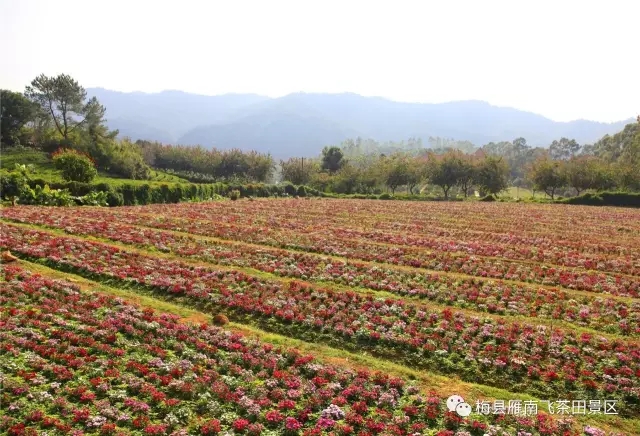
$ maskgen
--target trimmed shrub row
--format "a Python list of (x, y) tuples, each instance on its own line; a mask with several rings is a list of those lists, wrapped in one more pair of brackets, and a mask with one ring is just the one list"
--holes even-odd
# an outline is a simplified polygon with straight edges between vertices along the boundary
[(614, 192), (604, 191), (606, 192), (591, 193), (587, 193), (579, 196), (556, 201), (557, 203), (581, 205), (606, 206), (633, 207), (640, 207), (640, 193), (618, 192)]
[[(108, 183), (50, 182), (40, 179), (34, 179), (27, 182), (31, 188), (48, 185), (52, 189), (67, 189), (72, 196), (84, 196), (90, 193), (99, 192), (106, 192), (109, 206), (116, 206), (141, 205), (159, 203), (177, 203), (183, 201), (202, 201), (220, 196), (230, 197), (231, 192), (238, 191), (241, 197), (297, 196), (301, 197), (322, 195), (319, 191), (305, 186), (295, 186), (291, 184), (277, 185), (255, 184), (227, 184), (223, 183), (199, 184), (124, 184), (113, 185)], [(0, 189), (4, 193), (4, 184), (9, 181), (2, 178)]]

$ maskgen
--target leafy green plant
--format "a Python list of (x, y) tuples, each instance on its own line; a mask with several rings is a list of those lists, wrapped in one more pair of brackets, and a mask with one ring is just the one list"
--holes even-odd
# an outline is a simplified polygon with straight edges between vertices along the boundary
[(109, 192), (103, 191), (94, 191), (86, 195), (77, 198), (81, 205), (94, 206), (100, 206), (102, 207), (109, 206)]
[(56, 152), (52, 156), (55, 167), (61, 171), (61, 174), (64, 180), (69, 181), (85, 182), (86, 183), (90, 182), (97, 176), (97, 172), (94, 161), (87, 155), (81, 152), (71, 149), (61, 149)]
[(240, 198), (240, 191), (236, 189), (230, 191), (229, 196), (230, 199), (234, 201)]
[(29, 174), (33, 172), (33, 165), (25, 165), (16, 163), (13, 171), (7, 175), (3, 175), (0, 181), (0, 197), (8, 199), (15, 205), (18, 199), (28, 194), (29, 189)]
[(71, 206), (74, 202), (73, 198), (68, 190), (51, 190), (48, 184), (43, 186), (37, 185), (34, 189), (30, 188), (21, 195), (18, 201), (23, 204), (53, 206)]

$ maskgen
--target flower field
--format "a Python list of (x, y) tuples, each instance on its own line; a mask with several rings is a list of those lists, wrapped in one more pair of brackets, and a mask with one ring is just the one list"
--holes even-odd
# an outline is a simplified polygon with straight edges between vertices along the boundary
[(462, 419), (447, 411), (439, 397), (432, 393), (422, 395), (415, 386), (385, 374), (350, 370), (320, 363), (310, 356), (245, 339), (217, 327), (179, 324), (177, 317), (141, 310), (121, 300), (107, 297), (89, 297), (67, 282), (50, 280), (15, 267), (7, 266), (2, 269), (0, 341), (3, 359), (3, 404), (7, 405), (6, 413), (0, 420), (0, 430), (10, 435), (40, 432), (81, 434), (83, 430), (103, 434), (196, 434), (213, 435), (229, 431), (239, 434), (322, 434), (330, 430), (334, 434), (419, 434), (427, 428), (438, 430), (443, 434), (490, 431), (500, 434), (510, 428), (517, 428), (522, 432), (575, 434), (567, 424), (540, 414), (536, 419), (484, 417), (480, 420)]
[(1, 292), (0, 343), (3, 377), (2, 403), (12, 407), (0, 421), (0, 432), (11, 434), (65, 433), (108, 434), (425, 434), (441, 435), (528, 434), (606, 434), (595, 428), (580, 429), (581, 417), (487, 415), (476, 413), (464, 419), (445, 408), (446, 392), (436, 392), (387, 374), (333, 366), (291, 350), (247, 339), (217, 327), (181, 323), (176, 316), (139, 309), (120, 299), (85, 295), (71, 284), (28, 272), (31, 262), (111, 286), (213, 314), (224, 314), (235, 322), (288, 337), (372, 356), (438, 375), (544, 400), (615, 400), (620, 417), (640, 424), (640, 214), (639, 210), (551, 205), (468, 203), (422, 203), (346, 200), (267, 200), (111, 208), (12, 207), (1, 210), (0, 246), (25, 260), (24, 267), (5, 266)]

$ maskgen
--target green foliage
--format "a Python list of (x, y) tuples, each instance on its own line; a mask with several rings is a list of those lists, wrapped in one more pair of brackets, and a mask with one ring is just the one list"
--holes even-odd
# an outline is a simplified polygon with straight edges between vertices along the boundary
[(61, 189), (50, 189), (49, 185), (43, 185), (45, 186), (38, 185), (34, 188), (30, 188), (20, 196), (18, 201), (22, 204), (33, 205), (56, 206), (70, 206), (74, 204), (74, 200), (69, 191)]
[(108, 138), (99, 138), (89, 144), (89, 146), (79, 147), (94, 158), (99, 169), (114, 175), (129, 179), (138, 180), (145, 180), (149, 179), (151, 170), (144, 160), (139, 146), (125, 138), (119, 141)]
[(554, 140), (549, 148), (549, 153), (551, 158), (555, 160), (566, 160), (571, 158), (577, 155), (581, 148), (581, 146), (573, 139), (569, 139), (564, 137), (559, 140)]
[(286, 161), (282, 160), (280, 161), (281, 173), (282, 179), (297, 185), (304, 185), (309, 183), (313, 174), (319, 170), (318, 164), (313, 160), (302, 158), (290, 158)]
[(144, 161), (150, 166), (161, 169), (177, 171), (179, 175), (186, 172), (198, 173), (209, 177), (205, 182), (220, 181), (244, 183), (248, 182), (266, 182), (270, 177), (274, 168), (273, 158), (269, 155), (255, 152), (244, 152), (238, 149), (227, 150), (207, 149), (200, 147), (163, 145), (157, 142), (137, 141), (136, 143), (140, 148)]
[(593, 189), (601, 191), (614, 188), (615, 184), (614, 175), (610, 166), (601, 159), (593, 156), (582, 156), (572, 158), (563, 165), (563, 173), (566, 180), (567, 184), (576, 190), (576, 195), (580, 195), (584, 191), (588, 189)]
[(29, 122), (33, 120), (35, 116), (37, 108), (31, 101), (26, 98), (23, 94), (2, 89), (0, 92), (0, 143), (11, 146), (20, 145), (20, 139), (23, 127)]
[(297, 191), (296, 187), (293, 184), (289, 183), (284, 183), (282, 186), (282, 192), (287, 195), (291, 196), (295, 196)]
[(612, 136), (606, 135), (591, 147), (593, 154), (608, 162), (613, 162), (628, 165), (635, 166), (636, 169), (640, 167), (640, 121), (638, 122), (629, 124), (621, 131)]
[(68, 139), (72, 133), (84, 125), (100, 123), (104, 119), (105, 109), (94, 97), (85, 102), (87, 95), (86, 90), (75, 80), (70, 75), (62, 74), (55, 77), (48, 77), (43, 74), (36, 77), (26, 89), (25, 96), (40, 107), (42, 112), (50, 116), (57, 130), (64, 139)]
[(332, 182), (332, 177), (328, 173), (324, 172), (320, 172), (312, 175), (309, 185), (318, 190), (324, 192), (328, 192), (330, 186)]
[(458, 183), (462, 175), (464, 168), (462, 153), (457, 151), (450, 151), (442, 155), (438, 156), (432, 153), (429, 156), (426, 169), (428, 179), (431, 183), (440, 187), (443, 191), (445, 199), (448, 199), (449, 190)]
[(392, 194), (387, 193), (382, 193), (378, 198), (378, 199), (383, 200), (391, 200), (395, 198), (391, 195)]
[[(108, 192), (92, 191), (90, 188), (86, 190), (85, 195), (78, 197), (73, 197), (68, 189), (52, 189), (44, 180), (31, 180), (29, 177), (30, 166), (16, 164), (15, 170), (8, 174), (0, 176), (0, 197), (9, 199), (14, 203), (33, 205), (58, 206), (69, 206), (75, 203), (82, 205), (104, 206), (108, 205)], [(88, 185), (80, 183), (81, 187)], [(77, 185), (75, 191), (79, 191)], [(77, 182), (70, 182), (76, 185)]]
[(101, 191), (93, 191), (84, 196), (77, 198), (77, 202), (81, 205), (92, 206), (109, 206), (109, 192)]
[(391, 141), (383, 142), (379, 142), (372, 139), (364, 139), (359, 137), (354, 139), (348, 139), (339, 144), (343, 153), (343, 157), (353, 163), (356, 160), (366, 159), (373, 156), (379, 156), (382, 154), (388, 155), (400, 152), (414, 154), (424, 150), (422, 139), (413, 137), (399, 142)]
[(640, 207), (640, 193), (616, 192), (604, 191), (596, 194), (592, 193), (587, 193), (580, 196), (572, 197), (567, 199), (559, 200), (559, 203), (584, 205), (603, 206), (634, 207)]
[(497, 194), (508, 188), (508, 178), (509, 170), (507, 165), (501, 157), (486, 156), (484, 160), (479, 163), (476, 170), (475, 181), (482, 191), (492, 194)]
[(560, 162), (545, 157), (537, 160), (531, 168), (529, 176), (536, 189), (543, 191), (553, 199), (557, 190), (565, 185), (566, 181)]
[(19, 198), (27, 194), (29, 189), (28, 178), (19, 172), (13, 172), (5, 176), (4, 174), (0, 176), (0, 196), (13, 202), (14, 202)]
[(640, 191), (640, 165), (636, 165), (630, 162), (621, 161), (613, 166), (614, 177), (615, 183), (620, 189), (634, 191)]
[(307, 192), (305, 186), (303, 185), (299, 185), (301, 186), (298, 186), (296, 193), (297, 196), (301, 197), (305, 197), (307, 196)]
[(408, 186), (410, 191), (412, 192), (414, 187), (419, 183), (420, 176), (416, 160), (404, 154), (395, 154), (384, 161), (384, 184), (394, 193), (399, 186)]
[(74, 181), (87, 183), (91, 181), (96, 177), (97, 173), (94, 163), (90, 157), (83, 153), (70, 149), (61, 149), (54, 154), (53, 157), (54, 166), (61, 171), (61, 174), (64, 180), (69, 181)]
[(234, 201), (239, 199), (241, 194), (240, 195), (240, 191), (236, 189), (230, 191), (229, 196), (230, 199)]
[(473, 157), (466, 155), (462, 157), (461, 162), (460, 174), (458, 178), (457, 185), (462, 191), (465, 198), (467, 198), (470, 190), (473, 184), (477, 181), (479, 176), (477, 163)]
[(331, 176), (330, 174), (330, 188), (332, 192), (343, 194), (351, 194), (357, 191), (360, 180), (360, 175), (361, 171), (348, 162), (344, 162), (339, 170)]
[(334, 173), (341, 169), (345, 162), (344, 157), (343, 151), (338, 147), (334, 146), (332, 147), (325, 147), (322, 151), (322, 159), (321, 168), (326, 171), (330, 173)]

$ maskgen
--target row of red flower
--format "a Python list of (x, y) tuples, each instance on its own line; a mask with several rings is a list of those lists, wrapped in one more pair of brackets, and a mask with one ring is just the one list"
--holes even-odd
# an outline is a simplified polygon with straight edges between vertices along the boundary
[(363, 287), (419, 297), (454, 306), (493, 313), (560, 319), (582, 326), (608, 331), (632, 335), (640, 334), (640, 302), (631, 304), (613, 299), (571, 294), (560, 289), (548, 289), (510, 283), (489, 281), (435, 274), (425, 274), (415, 271), (379, 267), (356, 263), (337, 263), (321, 256), (272, 248), (258, 248), (248, 245), (219, 242), (178, 235), (174, 233), (127, 225), (110, 220), (97, 220), (73, 216), (70, 212), (62, 213), (56, 212), (45, 215), (46, 209), (29, 209), (28, 213), (9, 215), (14, 220), (61, 228), (70, 234), (98, 236), (130, 244), (150, 246), (186, 257), (194, 257), (224, 265), (247, 266), (277, 275)]
[(205, 436), (226, 433), (259, 435), (268, 431), (292, 435), (320, 435), (330, 431), (333, 435), (423, 434), (429, 429), (439, 435), (450, 436), (456, 431), (477, 435), (485, 432), (520, 431), (536, 434), (579, 434), (571, 420), (554, 420), (543, 414), (531, 417), (479, 415), (463, 418), (446, 410), (444, 399), (433, 393), (425, 395), (404, 380), (383, 374), (323, 364), (294, 350), (279, 349), (211, 326), (180, 324), (176, 316), (136, 308), (119, 299), (85, 294), (68, 282), (53, 281), (11, 266), (2, 266), (0, 285), (0, 351), (3, 389), (0, 395), (4, 411), (0, 420), (0, 432), (13, 436), (34, 434), (171, 435), (201, 434)]
[(330, 200), (305, 202), (304, 201), (273, 201), (214, 203), (202, 203), (195, 205), (154, 205), (133, 209), (139, 212), (147, 212), (156, 216), (165, 215), (193, 220), (206, 220), (214, 217), (222, 222), (231, 222), (241, 225), (267, 225), (274, 228), (296, 228), (316, 222), (326, 228), (347, 228), (366, 231), (379, 230), (387, 234), (447, 238), (454, 241), (479, 241), (501, 243), (519, 246), (537, 246), (545, 249), (607, 254), (618, 256), (637, 255), (635, 248), (640, 242), (640, 217), (637, 210), (627, 209), (576, 207), (516, 204), (444, 203), (424, 202), (403, 202), (400, 207), (394, 203), (348, 200), (350, 201)]
[[(347, 249), (359, 256), (372, 250), (376, 253), (376, 258), (371, 260), (386, 261), (379, 243), (394, 244), (385, 252), (392, 258), (427, 259), (433, 255), (431, 251), (466, 255), (499, 257), (508, 260), (525, 260), (605, 272), (640, 275), (640, 258), (633, 252), (620, 256), (585, 253), (572, 248), (558, 247), (556, 243), (550, 245), (540, 241), (510, 242), (505, 243), (485, 242), (481, 238), (459, 239), (428, 237), (377, 230), (366, 231), (347, 227), (334, 227), (330, 223), (318, 222), (319, 232), (309, 233), (307, 221), (286, 222), (285, 226), (269, 221), (268, 225), (252, 223), (247, 219), (237, 222), (229, 223), (217, 216), (214, 221), (202, 218), (185, 220), (178, 212), (178, 217), (170, 214), (150, 217), (143, 208), (135, 213), (85, 209), (72, 215), (101, 220), (107, 218), (134, 224), (155, 223), (159, 227), (172, 229), (176, 226), (201, 235), (203, 226), (208, 235), (212, 228), (221, 228), (215, 232), (216, 236), (258, 243), (272, 242), (282, 246), (290, 246), (309, 251), (340, 254)], [(70, 214), (67, 210), (52, 211), (37, 208), (12, 208), (5, 213), (6, 218), (26, 221), (43, 219), (43, 214), (52, 221), (67, 220)], [(246, 229), (240, 234), (235, 231), (240, 224)]]
[[(629, 276), (613, 272), (609, 273), (592, 271), (582, 268), (557, 267), (536, 263), (480, 257), (469, 254), (419, 250), (409, 247), (388, 246), (361, 240), (331, 238), (324, 232), (318, 232), (319, 227), (315, 227), (315, 233), (305, 234), (300, 230), (273, 230), (265, 226), (253, 226), (230, 224), (221, 224), (215, 221), (198, 221), (162, 216), (151, 217), (145, 214), (135, 213), (127, 214), (123, 212), (115, 216), (119, 222), (171, 230), (180, 230), (199, 235), (212, 236), (239, 241), (347, 257), (351, 259), (393, 264), (415, 268), (423, 268), (438, 271), (451, 272), (497, 279), (504, 279), (597, 292), (636, 297), (640, 296), (640, 277)], [(44, 213), (30, 208), (35, 211), (35, 216), (20, 217), (20, 212), (9, 211), (5, 216), (28, 220), (38, 220)], [(54, 212), (46, 211), (51, 217), (50, 222), (55, 220), (63, 224), (71, 211)], [(90, 212), (72, 211), (79, 215), (89, 214), (102, 221), (106, 220), (111, 212), (106, 212), (107, 216), (101, 216), (101, 209)], [(615, 263), (623, 268), (624, 262)], [(601, 267), (607, 267), (605, 261)]]
[(33, 257), (48, 259), (59, 267), (72, 267), (79, 271), (141, 284), (184, 298), (185, 304), (252, 317), (276, 330), (297, 336), (329, 334), (346, 347), (370, 347), (380, 354), (392, 355), (422, 367), (446, 373), (454, 372), (464, 379), (535, 394), (574, 395), (606, 395), (635, 405), (640, 398), (640, 349), (635, 342), (608, 339), (566, 329), (554, 329), (552, 333), (545, 327), (470, 317), (449, 310), (435, 311), (419, 304), (410, 304), (402, 300), (377, 298), (352, 292), (338, 292), (298, 282), (284, 283), (262, 279), (241, 273), (191, 266), (178, 261), (142, 255), (103, 244), (70, 237), (56, 237), (47, 233), (1, 224), (0, 245)]
[[(286, 229), (295, 233), (306, 233), (309, 229), (309, 222), (313, 222), (321, 230), (327, 239), (345, 238), (398, 245), (405, 249), (415, 247), (406, 254), (420, 253), (419, 248), (450, 252), (463, 252), (474, 255), (502, 257), (506, 259), (531, 260), (553, 264), (629, 274), (640, 275), (640, 258), (637, 252), (629, 247), (612, 246), (609, 253), (599, 253), (591, 243), (586, 245), (583, 236), (576, 241), (508, 234), (504, 234), (466, 229), (467, 234), (451, 229), (448, 222), (439, 222), (436, 229), (433, 225), (406, 228), (397, 222), (394, 215), (389, 215), (389, 220), (364, 225), (352, 217), (348, 220), (340, 219), (333, 219), (329, 216), (319, 216), (312, 219), (281, 210), (258, 212), (252, 210), (244, 215), (235, 211), (221, 210), (219, 205), (209, 206), (212, 210), (195, 211), (177, 207), (169, 208), (165, 207), (161, 215), (145, 208), (137, 211), (152, 215), (186, 219), (190, 221), (202, 221), (215, 220), (217, 226), (222, 223), (254, 227), (267, 227), (269, 231), (281, 232)], [(118, 216), (127, 212), (117, 211)]]

